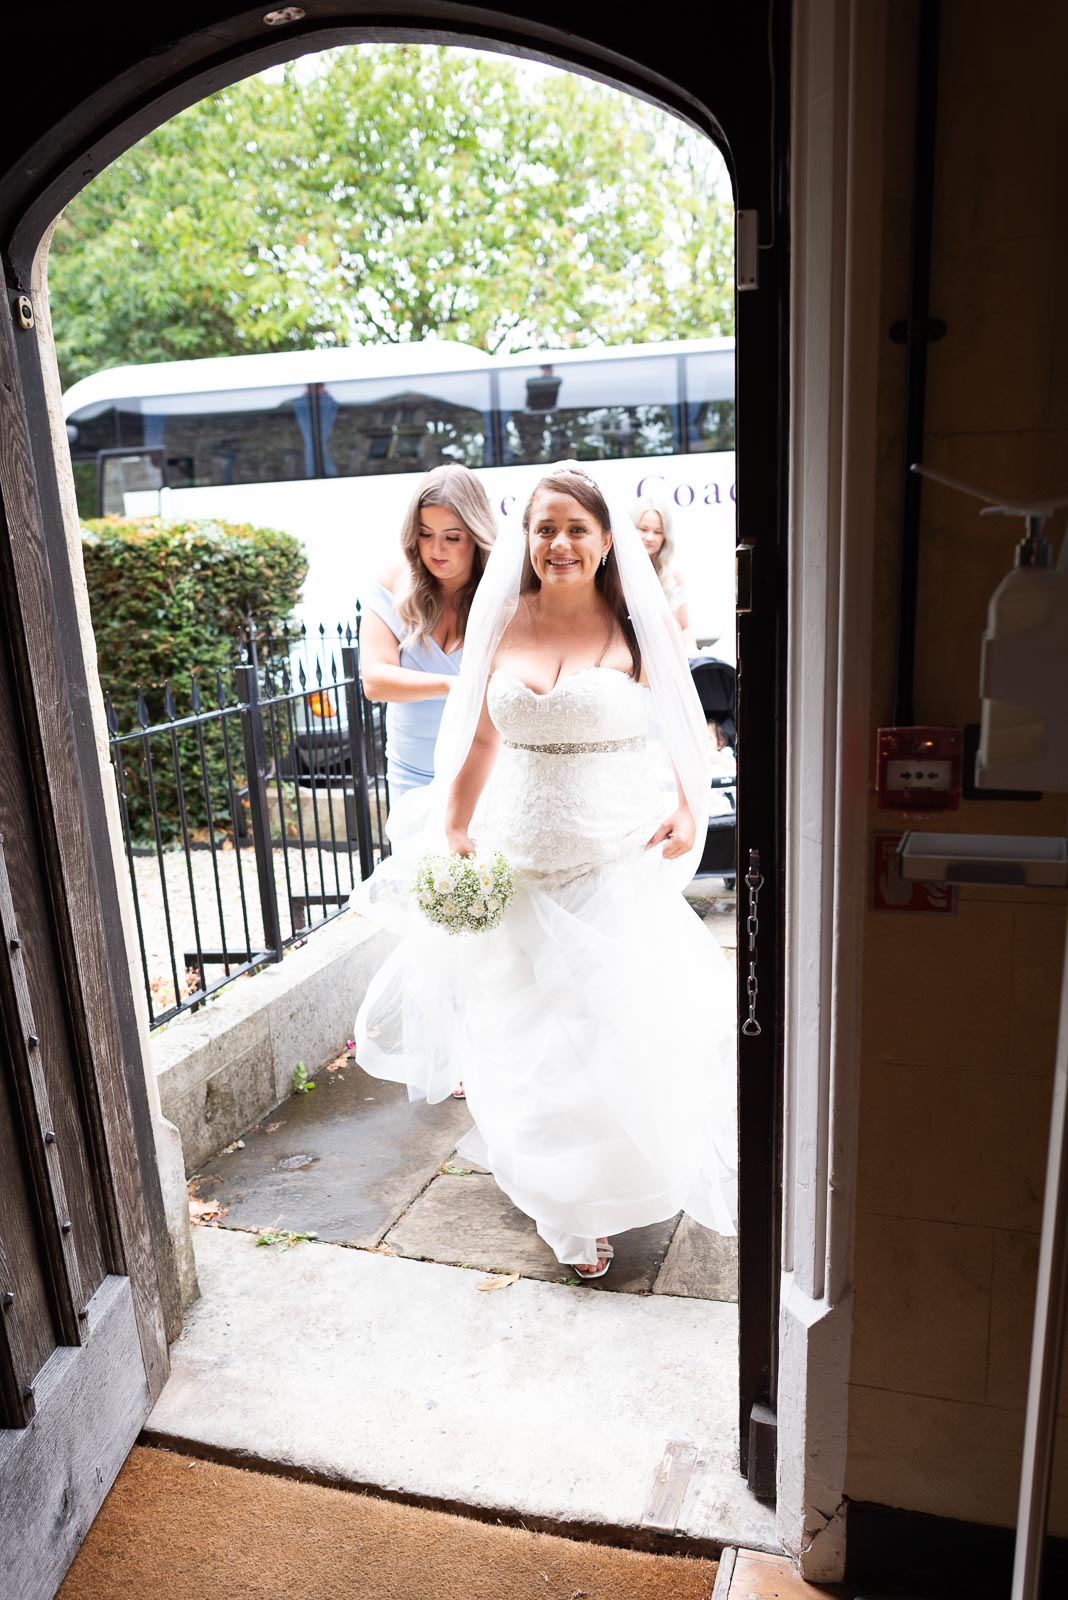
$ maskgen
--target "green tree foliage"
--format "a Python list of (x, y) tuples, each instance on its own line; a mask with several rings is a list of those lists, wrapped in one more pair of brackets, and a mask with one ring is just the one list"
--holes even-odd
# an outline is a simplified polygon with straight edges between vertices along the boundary
[(733, 325), (731, 210), (721, 157), (704, 137), (641, 101), (566, 73), (532, 74), (504, 58), (435, 46), (364, 46), (339, 50), (236, 84), (180, 114), (114, 163), (74, 200), (59, 220), (50, 257), (51, 294), (64, 383), (116, 363), (447, 336), (492, 351), (730, 333)]
[[(144, 694), (144, 711), (153, 723), (166, 717), (166, 686), (170, 684), (179, 716), (193, 710), (191, 677), (195, 677), (205, 710), (218, 706), (217, 675), (232, 699), (235, 642), (250, 611), (261, 628), (276, 626), (292, 615), (308, 567), (302, 546), (294, 536), (280, 531), (218, 522), (172, 523), (111, 517), (84, 522), (82, 547), (101, 681), (110, 697), (121, 733), (138, 731), (138, 694)], [(198, 733), (189, 730), (176, 735), (190, 830), (194, 833), (208, 822), (207, 786), (216, 826), (227, 832), (232, 820), (220, 726), (206, 728), (203, 762)], [(137, 842), (151, 840), (153, 828), (143, 744), (137, 741), (123, 745), (123, 775), (132, 835)], [(180, 830), (178, 787), (172, 739), (166, 735), (150, 740), (163, 842), (177, 838)], [(240, 735), (235, 723), (231, 733), (231, 754), (239, 770), (244, 763)]]

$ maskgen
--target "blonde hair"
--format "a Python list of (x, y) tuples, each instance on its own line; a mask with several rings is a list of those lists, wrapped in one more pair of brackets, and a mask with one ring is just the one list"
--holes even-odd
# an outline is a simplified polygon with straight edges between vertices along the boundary
[(484, 489), (471, 470), (459, 463), (448, 463), (429, 470), (421, 480), (410, 503), (401, 528), (401, 544), (408, 570), (408, 587), (396, 606), (396, 613), (409, 632), (402, 644), (411, 645), (427, 640), (445, 611), (440, 582), (424, 563), (418, 550), (422, 510), (427, 506), (444, 507), (456, 515), (475, 542), (471, 578), (457, 596), (456, 621), (459, 639), (463, 640), (471, 604), (498, 530)]
[(671, 569), (671, 563), (674, 552), (674, 544), (672, 534), (672, 519), (669, 501), (659, 496), (647, 491), (634, 504), (631, 511), (631, 519), (640, 532), (640, 519), (648, 512), (654, 512), (659, 516), (664, 537), (660, 548), (652, 558), (655, 571), (667, 596), (671, 600), (675, 584)]
[[(606, 532), (611, 533), (610, 514), (604, 496), (596, 484), (575, 462), (565, 461), (555, 466), (538, 482), (525, 507), (522, 519), (523, 532), (529, 536), (532, 506), (541, 493), (566, 494), (578, 501)], [(641, 674), (641, 658), (637, 638), (629, 614), (613, 542), (603, 564), (599, 564), (595, 576), (596, 588), (612, 614), (630, 651), (633, 675), (636, 680)], [(532, 565), (528, 541), (524, 554), (520, 592), (529, 593), (540, 588), (540, 581)]]

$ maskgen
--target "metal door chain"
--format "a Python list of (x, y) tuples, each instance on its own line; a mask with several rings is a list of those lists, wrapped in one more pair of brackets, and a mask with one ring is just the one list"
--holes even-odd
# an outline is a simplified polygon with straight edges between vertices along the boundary
[(761, 1034), (761, 1026), (756, 1019), (756, 1006), (758, 990), (757, 969), (757, 938), (759, 930), (758, 895), (765, 881), (760, 871), (759, 850), (751, 849), (749, 853), (749, 868), (744, 879), (749, 891), (749, 906), (746, 926), (748, 935), (749, 966), (746, 983), (749, 1011), (748, 1017), (742, 1026), (741, 1032), (749, 1037)]

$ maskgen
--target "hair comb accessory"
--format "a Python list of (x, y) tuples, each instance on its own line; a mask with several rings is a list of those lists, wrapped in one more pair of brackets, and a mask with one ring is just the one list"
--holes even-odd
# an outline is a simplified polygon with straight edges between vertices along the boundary
[(555, 474), (564, 473), (579, 477), (597, 487), (595, 481), (578, 462), (572, 459), (566, 459), (553, 464), (548, 470), (547, 475), (551, 476)]

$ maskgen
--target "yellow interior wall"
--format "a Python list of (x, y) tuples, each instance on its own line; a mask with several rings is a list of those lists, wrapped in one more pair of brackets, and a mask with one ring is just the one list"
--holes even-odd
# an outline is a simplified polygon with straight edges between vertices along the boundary
[[(1001, 1525), (1014, 1524), (1065, 921), (1065, 895), (1055, 891), (965, 890), (953, 916), (868, 911), (865, 919), (859, 1159), (847, 1492), (850, 1498)], [(940, 62), (931, 312), (948, 324), (948, 334), (929, 350), (925, 460), (958, 477), (1016, 494), (1068, 493), (1068, 105), (1063, 76), (1068, 53), (1068, 10), (1056, 0), (944, 0)], [(978, 719), (979, 649), (990, 594), (1010, 566), (1017, 523), (978, 516), (978, 503), (929, 484), (923, 494), (915, 721), (956, 726)], [(891, 720), (906, 353), (886, 339), (881, 360), (872, 729)], [(889, 8), (882, 327), (906, 314), (916, 7)], [(967, 802), (943, 820), (870, 810), (871, 831), (913, 826), (972, 832), (1059, 834), (1066, 830), (1064, 795), (1037, 803)], [(1068, 1394), (1062, 1401), (1053, 1527), (1068, 1534)]]

